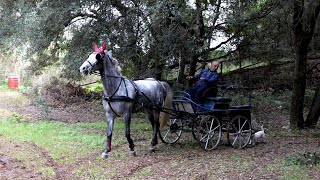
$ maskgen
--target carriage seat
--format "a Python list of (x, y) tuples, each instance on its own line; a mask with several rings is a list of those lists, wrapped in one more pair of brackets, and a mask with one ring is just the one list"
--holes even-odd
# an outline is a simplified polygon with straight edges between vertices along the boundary
[(232, 99), (221, 96), (217, 96), (218, 88), (216, 84), (215, 86), (208, 88), (203, 94), (202, 99), (203, 105), (210, 109), (228, 109), (230, 104), (231, 100)]
[(206, 101), (217, 103), (230, 103), (231, 101), (231, 99), (230, 98), (222, 97), (206, 97)]
[(217, 96), (218, 92), (218, 85), (213, 85), (204, 92), (202, 98), (204, 102), (222, 103), (230, 103), (232, 99), (224, 97), (224, 93), (222, 93), (222, 96)]

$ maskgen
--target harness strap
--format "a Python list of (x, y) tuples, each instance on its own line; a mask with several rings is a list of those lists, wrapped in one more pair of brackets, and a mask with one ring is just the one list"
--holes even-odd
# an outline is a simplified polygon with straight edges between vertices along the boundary
[(88, 59), (87, 62), (91, 65), (89, 66), (93, 67), (93, 65)]
[(111, 104), (111, 102), (135, 102), (134, 99), (131, 98), (126, 96), (113, 96), (115, 97), (110, 98), (112, 97), (103, 97), (103, 99), (107, 101), (109, 106), (113, 113), (117, 115), (118, 116), (120, 116), (114, 109)]
[(113, 113), (117, 115), (117, 116), (121, 116), (112, 108), (111, 104), (111, 101), (107, 101), (109, 106)]
[[(136, 100), (129, 97), (127, 87), (125, 80), (125, 78), (120, 76), (113, 76), (107, 75), (110, 77), (116, 78), (120, 78), (121, 79), (119, 84), (117, 88), (112, 95), (107, 97), (103, 96), (103, 99), (107, 101), (110, 108), (113, 112), (114, 113), (118, 116), (120, 116), (114, 109), (111, 104), (111, 102), (134, 102), (135, 105)], [(126, 96), (117, 96), (115, 95), (119, 89), (122, 83), (124, 83), (124, 84), (126, 91)], [(134, 84), (135, 90), (136, 88), (136, 87), (134, 83), (133, 82), (129, 81), (133, 84)]]
[(136, 102), (135, 100), (129, 97), (125, 96), (113, 96), (115, 97), (110, 98), (112, 97), (104, 97), (104, 101), (105, 100), (109, 102), (120, 102), (118, 101), (125, 102)]
[[(129, 81), (134, 87), (135, 91), (135, 95), (136, 94), (134, 99), (129, 97), (127, 86), (125, 80), (127, 79), (121, 76), (115, 76), (107, 75), (107, 76), (115, 78), (121, 78), (121, 80), (117, 88), (112, 95), (107, 97), (103, 96), (103, 99), (107, 101), (110, 108), (117, 116), (120, 116), (114, 109), (111, 104), (111, 102), (131, 102), (135, 103), (133, 105), (134, 107), (136, 103), (140, 103), (137, 100), (137, 95), (141, 94), (143, 96), (152, 104), (152, 108), (158, 110), (162, 111), (163, 112), (167, 112), (165, 111), (164, 110), (164, 102), (166, 97), (166, 93), (164, 85), (158, 80), (157, 80), (160, 85), (161, 85), (164, 96), (162, 106), (154, 105), (152, 101), (144, 92), (140, 91), (140, 90), (136, 83), (133, 82), (135, 81), (129, 80)], [(117, 96), (115, 95), (119, 89), (123, 82), (126, 90), (126, 96)], [(142, 106), (144, 106), (143, 104), (142, 102)]]
[(160, 84), (162, 88), (163, 92), (163, 96), (164, 94), (163, 98), (164, 96), (162, 108), (164, 105), (164, 103), (167, 95), (166, 90), (163, 84), (158, 80), (157, 80)]
[[(123, 81), (124, 82), (126, 88), (126, 84), (125, 81), (123, 77), (120, 77), (121, 79), (119, 84), (117, 88), (114, 92), (110, 97), (111, 98), (116, 94), (120, 87)], [(127, 88), (126, 89), (126, 93), (128, 97), (128, 95)]]

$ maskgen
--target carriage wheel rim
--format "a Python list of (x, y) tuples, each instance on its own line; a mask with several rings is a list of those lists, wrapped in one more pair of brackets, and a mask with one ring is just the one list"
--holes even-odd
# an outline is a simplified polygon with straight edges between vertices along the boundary
[(182, 133), (182, 130), (178, 128), (182, 126), (182, 124), (181, 119), (175, 118), (170, 118), (166, 128), (159, 131), (159, 135), (162, 142), (169, 144), (173, 144), (178, 141)]
[[(251, 132), (251, 126), (249, 120), (245, 117), (241, 115), (240, 115), (236, 117), (231, 121), (228, 131), (232, 130), (231, 129), (230, 127), (234, 127), (232, 128), (233, 132), (234, 133), (228, 132), (228, 138), (229, 142), (231, 141), (230, 137), (234, 137), (234, 139), (232, 139), (231, 145), (234, 147), (243, 148), (247, 145), (250, 140)], [(249, 129), (248, 130), (244, 130), (244, 128), (247, 124), (249, 127)], [(241, 119), (246, 120), (242, 123), (241, 124)], [(232, 123), (233, 122), (235, 123)], [(237, 126), (234, 126), (235, 125)]]
[[(210, 116), (210, 126), (207, 124), (209, 124), (208, 120), (205, 120), (205, 119), (200, 123), (200, 127), (203, 127), (199, 129), (199, 134), (198, 136), (200, 137), (198, 141), (199, 141), (202, 147), (206, 150), (212, 150), (219, 144), (221, 136), (221, 125), (219, 120), (215, 117)], [(213, 124), (216, 123), (217, 123), (217, 125)], [(201, 125), (202, 124), (204, 125)]]

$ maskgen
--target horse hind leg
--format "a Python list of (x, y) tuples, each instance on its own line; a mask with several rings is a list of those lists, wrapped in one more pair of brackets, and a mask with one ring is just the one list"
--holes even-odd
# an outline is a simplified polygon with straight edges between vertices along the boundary
[(156, 146), (158, 143), (157, 135), (159, 130), (160, 125), (159, 120), (160, 112), (155, 110), (152, 110), (149, 114), (148, 112), (148, 117), (150, 122), (151, 122), (153, 130), (153, 134), (149, 148), (149, 151), (153, 153), (155, 152), (156, 148)]

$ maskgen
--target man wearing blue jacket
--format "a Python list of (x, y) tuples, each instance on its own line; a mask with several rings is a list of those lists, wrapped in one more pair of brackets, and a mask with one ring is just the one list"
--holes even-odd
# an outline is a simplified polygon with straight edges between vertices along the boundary
[(187, 79), (190, 79), (195, 82), (195, 86), (187, 91), (190, 95), (192, 99), (195, 103), (200, 103), (201, 98), (204, 92), (210, 87), (211, 87), (215, 86), (220, 77), (220, 76), (217, 71), (217, 70), (219, 66), (219, 62), (217, 61), (213, 61), (212, 63), (211, 61), (210, 67), (207, 69), (202, 70), (200, 73), (193, 77), (192, 76), (188, 76)]

